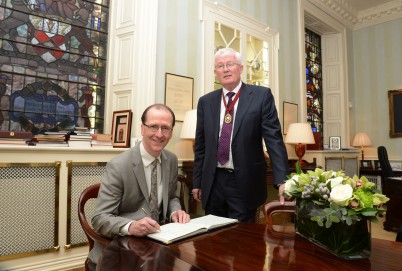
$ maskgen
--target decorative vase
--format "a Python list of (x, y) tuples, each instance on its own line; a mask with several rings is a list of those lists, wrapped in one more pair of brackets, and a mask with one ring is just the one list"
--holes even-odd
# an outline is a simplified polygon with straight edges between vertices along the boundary
[(371, 229), (370, 221), (365, 219), (356, 222), (351, 225), (348, 225), (343, 222), (334, 223), (328, 228), (324, 225), (320, 227), (316, 221), (311, 220), (311, 213), (316, 208), (322, 208), (322, 207), (311, 202), (300, 208), (300, 202), (297, 200), (296, 211), (296, 218), (295, 222), (296, 228), (296, 233), (318, 246), (341, 258), (349, 260), (356, 259), (365, 259), (370, 257), (371, 253)]

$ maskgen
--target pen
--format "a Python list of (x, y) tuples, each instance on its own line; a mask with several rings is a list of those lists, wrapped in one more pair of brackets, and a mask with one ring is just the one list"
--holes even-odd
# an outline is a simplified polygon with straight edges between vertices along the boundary
[[(143, 208), (141, 208), (145, 214), (146, 216), (150, 217), (147, 211)], [(156, 231), (156, 232), (160, 232), (160, 229)]]
[(145, 215), (149, 217), (149, 215), (147, 211), (143, 208), (141, 208), (145, 214)]

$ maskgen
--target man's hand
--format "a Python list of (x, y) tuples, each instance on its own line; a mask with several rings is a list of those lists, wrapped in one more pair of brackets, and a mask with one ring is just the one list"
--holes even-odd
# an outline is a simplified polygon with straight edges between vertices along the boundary
[(193, 189), (192, 192), (193, 198), (197, 201), (201, 202), (201, 189)]
[(286, 185), (282, 184), (279, 187), (279, 191), (278, 195), (280, 203), (283, 205), (284, 205), (285, 201), (285, 199), (283, 195), (283, 193), (285, 186)]
[(182, 210), (178, 210), (172, 214), (171, 220), (174, 222), (183, 223), (188, 223), (190, 220), (190, 216), (186, 212)]
[(156, 232), (160, 230), (160, 226), (156, 221), (149, 217), (145, 217), (141, 219), (133, 222), (132, 222), (129, 227), (128, 231), (130, 235), (137, 236), (144, 236), (148, 234)]

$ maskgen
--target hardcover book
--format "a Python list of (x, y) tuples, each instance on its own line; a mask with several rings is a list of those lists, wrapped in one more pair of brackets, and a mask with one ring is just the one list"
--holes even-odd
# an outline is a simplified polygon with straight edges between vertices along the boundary
[(0, 131), (0, 138), (12, 138), (27, 139), (31, 139), (32, 137), (32, 132), (14, 131)]
[(159, 241), (163, 243), (168, 244), (196, 235), (210, 231), (210, 230), (237, 223), (238, 223), (238, 219), (233, 219), (211, 215), (207, 215), (201, 217), (192, 219), (187, 223), (169, 223), (161, 226), (159, 232), (148, 234), (147, 237)]

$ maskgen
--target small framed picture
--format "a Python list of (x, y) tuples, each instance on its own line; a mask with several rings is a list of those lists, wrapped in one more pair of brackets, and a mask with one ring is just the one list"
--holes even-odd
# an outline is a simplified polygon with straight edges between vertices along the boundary
[(329, 148), (332, 150), (340, 150), (341, 148), (341, 137), (337, 136), (333, 136), (329, 137)]
[(379, 160), (375, 160), (374, 163), (375, 169), (377, 170), (381, 170), (381, 166)]
[(113, 147), (119, 148), (126, 148), (130, 147), (131, 126), (132, 112), (131, 110), (124, 110), (120, 111), (114, 111), (113, 113), (112, 132), (112, 141)]
[(372, 161), (370, 160), (361, 160), (360, 163), (360, 168), (365, 169), (373, 169)]

